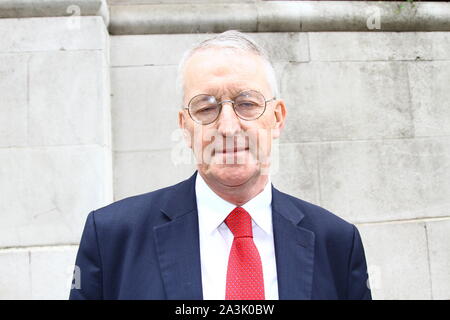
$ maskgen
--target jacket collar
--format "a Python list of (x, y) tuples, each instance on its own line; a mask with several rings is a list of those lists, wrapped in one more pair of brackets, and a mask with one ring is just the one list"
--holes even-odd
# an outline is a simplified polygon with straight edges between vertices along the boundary
[(161, 225), (155, 226), (153, 229), (158, 259), (167, 299), (172, 300), (203, 300), (201, 276), (200, 250), (199, 239), (198, 218), (195, 195), (195, 184), (196, 172), (190, 178), (172, 187), (167, 188), (169, 192), (163, 193), (161, 211), (170, 221)]
[(273, 211), (274, 211), (282, 216), (293, 224), (298, 225), (302, 220), (305, 216), (302, 210), (295, 205), (293, 200), (296, 199), (282, 192), (281, 192), (272, 185), (272, 207)]
[(172, 187), (169, 187), (170, 192), (165, 193), (163, 200), (162, 198), (161, 210), (170, 220), (174, 220), (184, 215), (196, 212), (197, 208), (196, 198), (195, 193), (195, 180), (196, 182), (197, 171), (195, 171), (193, 175), (189, 178), (179, 183)]

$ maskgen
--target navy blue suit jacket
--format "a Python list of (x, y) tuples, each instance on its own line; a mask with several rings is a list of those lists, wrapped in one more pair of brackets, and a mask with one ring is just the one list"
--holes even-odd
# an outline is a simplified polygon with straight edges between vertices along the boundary
[[(124, 199), (92, 212), (88, 216), (76, 260), (80, 280), (70, 292), (70, 299), (203, 299), (199, 242), (198, 218), (195, 191), (196, 172), (191, 178), (175, 185), (152, 192)], [(364, 252), (359, 233), (355, 226), (348, 223), (322, 208), (283, 193), (272, 187), (272, 210), (279, 299), (372, 299), (367, 285), (368, 277)]]

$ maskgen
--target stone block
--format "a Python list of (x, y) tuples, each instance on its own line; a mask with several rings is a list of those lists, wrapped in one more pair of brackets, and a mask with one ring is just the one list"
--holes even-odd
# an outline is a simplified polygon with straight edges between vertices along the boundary
[(0, 19), (0, 48), (0, 52), (31, 52), (54, 51), (85, 50), (107, 50), (106, 39), (108, 35), (105, 25), (101, 17), (87, 17), (75, 16), (73, 17), (48, 17), (17, 19)]
[[(400, 6), (393, 2), (368, 3), (357, 1), (242, 1), (206, 1), (139, 1), (135, 3), (121, 3), (110, 7), (111, 21), (109, 29), (112, 34), (150, 34), (216, 32), (232, 29), (236, 29), (248, 32), (335, 31), (363, 31), (367, 32), (386, 31), (448, 31), (450, 27), (449, 21), (450, 13), (449, 4), (428, 2)], [(376, 21), (373, 26), (373, 20), (380, 20)]]
[(398, 62), (312, 62), (287, 64), (281, 75), (281, 97), (286, 101), (287, 109), (286, 130), (281, 138), (281, 142), (294, 142), (348, 140), (412, 137), (414, 133), (413, 126), (408, 83), (397, 79), (407, 79), (407, 70), (405, 64)]
[(127, 197), (152, 191), (175, 184), (190, 177), (195, 172), (195, 161), (191, 155), (190, 149), (185, 148), (186, 157), (179, 158), (176, 150), (172, 149), (153, 151), (129, 152), (116, 152), (114, 156), (114, 198), (116, 201)]
[(413, 61), (418, 60), (437, 60), (450, 59), (450, 33), (446, 32), (348, 32), (308, 32), (311, 57), (311, 61), (374, 61), (409, 60)]
[(177, 65), (182, 57), (184, 51), (188, 49), (195, 44), (204, 40), (211, 36), (211, 34), (165, 34), (143, 35), (133, 35), (111, 36), (111, 67), (124, 66), (173, 65)]
[(450, 61), (437, 61), (427, 62), (412, 62), (408, 63), (408, 77), (411, 95), (412, 112), (414, 120), (414, 126), (415, 136), (425, 136), (423, 137), (450, 135), (450, 92), (449, 88), (450, 82)]
[(195, 33), (220, 32), (224, 30), (231, 29), (240, 30), (244, 32), (252, 32), (256, 31), (258, 22), (257, 17), (257, 13), (255, 5), (250, 3), (221, 3), (217, 4), (211, 3), (204, 4), (188, 3), (181, 3), (176, 5), (163, 3), (159, 5), (138, 5), (134, 6), (126, 5), (118, 5), (110, 7), (111, 22), (109, 26), (110, 33), (115, 35), (126, 34), (144, 34)]
[(63, 244), (71, 244), (79, 242), (86, 217), (89, 212), (112, 202), (112, 185), (111, 156), (110, 149), (93, 146), (71, 146), (69, 147), (59, 147), (0, 149), (0, 209), (1, 215), (0, 236), (0, 247)]
[(390, 300), (431, 299), (431, 286), (428, 259), (426, 232), (424, 223), (384, 223), (382, 224), (371, 224), (358, 226), (365, 250), (369, 273), (369, 279), (372, 292), (373, 298), (379, 300)]
[(125, 151), (167, 149), (174, 145), (170, 136), (178, 127), (178, 111), (181, 107), (181, 102), (175, 93), (176, 87), (176, 66), (160, 66), (146, 67), (113, 68), (111, 73), (112, 81), (112, 109), (113, 143), (115, 151)]
[(27, 67), (28, 55), (5, 54), (0, 56), (0, 93), (1, 97), (0, 102), (0, 147), (23, 146), (27, 144), (27, 138), (28, 92)]
[(278, 144), (278, 153), (274, 148), (272, 152), (272, 174), (271, 179), (274, 186), (281, 191), (309, 202), (320, 205), (318, 153), (320, 149), (318, 144)]
[(442, 138), (386, 140), (324, 143), (321, 147), (319, 159), (320, 163), (320, 172), (321, 200), (324, 207), (336, 213), (353, 222), (389, 221), (430, 217), (447, 216), (450, 210), (450, 140), (447, 136)]
[[(112, 6), (117, 5), (126, 5), (153, 4), (176, 4), (185, 3), (188, 1), (184, 0), (108, 0), (108, 4)], [(197, 3), (201, 4), (214, 3), (249, 3), (253, 3), (260, 0), (189, 0), (189, 3)]]
[[(213, 36), (213, 34), (158, 34), (154, 35), (133, 35), (111, 36), (111, 63), (113, 67), (120, 66), (166, 65), (178, 65), (184, 52), (194, 45)], [(273, 61), (308, 61), (309, 57), (308, 48), (308, 41), (306, 33), (247, 33), (252, 38), (267, 51), (269, 58)]]
[(105, 105), (105, 96), (108, 88), (105, 82), (105, 75), (108, 71), (101, 51), (70, 51), (68, 52), (49, 52), (34, 54), (30, 57), (29, 64), (29, 144), (35, 146), (93, 144), (106, 145), (110, 144), (108, 132), (110, 124), (104, 115), (109, 113), (109, 105)]
[(302, 9), (304, 9), (295, 2), (283, 1), (263, 1), (258, 3), (257, 4), (258, 19), (257, 30), (259, 32), (265, 32), (276, 31), (280, 32), (299, 31), (302, 29), (302, 23), (301, 19), (302, 13)]
[(309, 61), (309, 52), (308, 33), (302, 33), (293, 32), (271, 33), (259, 32), (257, 33), (249, 33), (250, 36), (254, 38), (256, 42), (266, 50), (270, 60), (273, 62), (304, 62)]
[(441, 299), (450, 300), (450, 219), (446, 218), (445, 220), (438, 220), (426, 222), (430, 263), (431, 277), (432, 291), (433, 299)]
[(32, 299), (45, 300), (67, 300), (69, 296), (72, 281), (76, 255), (78, 248), (77, 246), (58, 246), (54, 247), (34, 248), (30, 249), (31, 261), (30, 267), (31, 273)]
[(76, 1), (76, 2), (69, 0), (2, 0), (0, 3), (0, 18), (20, 18), (43, 17), (65, 17), (69, 16), (75, 20), (81, 16), (101, 16), (107, 26), (109, 19), (109, 14), (107, 6), (107, 0), (90, 0)]
[(18, 249), (8, 249), (4, 250), (0, 250), (0, 300), (22, 300), (31, 299), (31, 283), (30, 260), (30, 256), (28, 250)]

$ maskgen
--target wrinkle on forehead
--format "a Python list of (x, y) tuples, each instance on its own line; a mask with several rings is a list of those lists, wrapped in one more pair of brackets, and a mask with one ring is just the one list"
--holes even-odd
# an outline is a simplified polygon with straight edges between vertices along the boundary
[(244, 84), (239, 84), (223, 86), (219, 88), (218, 87), (214, 87), (206, 89), (204, 93), (210, 95), (220, 99), (230, 98), (234, 98), (240, 94), (242, 92), (248, 90), (255, 90), (253, 89), (252, 89), (250, 84), (246, 83)]
[(245, 90), (256, 90), (261, 92), (270, 88), (267, 77), (264, 61), (261, 57), (251, 53), (240, 50), (217, 48), (209, 48), (197, 52), (192, 55), (186, 63), (185, 71), (185, 92), (189, 91), (191, 96), (203, 93), (213, 95), (218, 98), (231, 98)]

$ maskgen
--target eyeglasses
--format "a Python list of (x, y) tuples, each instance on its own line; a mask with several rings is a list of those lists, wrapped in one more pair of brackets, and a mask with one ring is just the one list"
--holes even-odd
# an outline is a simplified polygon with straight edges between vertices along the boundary
[(220, 114), (224, 103), (228, 102), (232, 104), (235, 114), (241, 119), (250, 121), (258, 119), (265, 111), (267, 103), (276, 99), (276, 96), (266, 101), (265, 98), (260, 92), (252, 90), (248, 90), (240, 93), (232, 100), (225, 100), (218, 102), (216, 98), (213, 96), (205, 94), (200, 94), (193, 97), (190, 101), (187, 107), (183, 108), (187, 110), (192, 120), (202, 125), (206, 125), (216, 121)]

